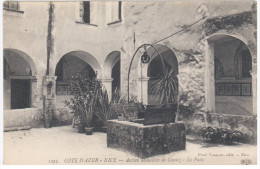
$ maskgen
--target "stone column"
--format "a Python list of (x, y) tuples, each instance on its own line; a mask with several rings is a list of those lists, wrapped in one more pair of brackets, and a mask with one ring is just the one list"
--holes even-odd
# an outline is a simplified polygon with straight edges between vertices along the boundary
[(139, 81), (138, 90), (138, 95), (139, 101), (145, 103), (143, 104), (148, 104), (148, 82), (150, 78), (148, 77), (141, 77), (140, 79), (139, 77), (138, 83)]
[(253, 115), (257, 115), (257, 73), (255, 72), (256, 70), (256, 65), (254, 69), (254, 64), (253, 66), (253, 72), (251, 73), (252, 77), (252, 87), (253, 103)]
[(53, 115), (55, 112), (55, 107), (56, 89), (56, 76), (44, 76), (43, 81), (43, 95), (44, 97), (43, 102), (43, 106), (45, 122), (45, 128), (49, 128), (51, 127), (51, 123)]
[(215, 111), (215, 84), (214, 67), (214, 43), (206, 40), (205, 45), (206, 63), (205, 80), (205, 92), (207, 112), (214, 113)]
[(112, 97), (112, 84), (113, 78), (110, 78), (106, 79), (98, 79), (101, 80), (102, 83), (105, 87), (108, 93), (109, 101)]
[(37, 107), (36, 103), (37, 97), (36, 99), (37, 95), (36, 97), (37, 89), (37, 80), (38, 79), (35, 78), (31, 79), (31, 107)]

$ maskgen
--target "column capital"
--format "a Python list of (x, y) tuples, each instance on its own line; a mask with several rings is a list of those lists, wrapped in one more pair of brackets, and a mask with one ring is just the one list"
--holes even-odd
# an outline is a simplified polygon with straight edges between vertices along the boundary
[(149, 81), (150, 77), (144, 76), (141, 77), (137, 80), (142, 81)]
[(57, 76), (52, 76), (46, 75), (45, 77), (44, 75), (44, 80), (48, 81), (52, 80), (56, 80), (57, 78)]
[(34, 76), (32, 77), (35, 77), (31, 79), (31, 82), (37, 82), (37, 78)]
[(250, 75), (253, 77), (256, 77), (257, 75), (257, 73), (253, 71), (250, 71)]
[(101, 78), (97, 79), (105, 83), (111, 82), (115, 79), (111, 78)]

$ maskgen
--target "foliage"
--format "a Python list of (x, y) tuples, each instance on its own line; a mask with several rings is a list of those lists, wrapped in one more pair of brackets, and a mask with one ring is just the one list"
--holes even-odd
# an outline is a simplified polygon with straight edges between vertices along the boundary
[(103, 86), (102, 89), (98, 91), (97, 96), (98, 94), (98, 97), (96, 105), (96, 109), (95, 114), (102, 123), (106, 126), (107, 126), (107, 120), (111, 119), (115, 119), (116, 118), (116, 114), (113, 108), (112, 104), (118, 102), (120, 102), (120, 95), (114, 94), (113, 93), (112, 98), (109, 102), (108, 93), (107, 95), (107, 91)]
[(91, 79), (87, 77), (80, 73), (77, 73), (76, 76), (72, 76), (71, 87), (73, 97), (70, 98), (70, 101), (65, 100), (65, 106), (69, 107), (69, 108), (72, 112), (74, 116), (78, 118), (78, 123), (84, 123), (86, 127), (88, 127), (92, 126), (92, 121), (98, 96), (97, 94), (102, 90), (102, 84), (97, 78), (97, 74)]
[(187, 120), (192, 118), (193, 117), (193, 113), (194, 114), (196, 109), (194, 105), (190, 104), (187, 106), (186, 106), (182, 104), (180, 104), (179, 107), (179, 117), (180, 115), (179, 119), (183, 120)]
[(256, 129), (252, 129), (251, 127), (251, 129), (243, 125), (240, 125), (236, 128), (234, 129), (240, 131), (243, 133), (244, 133), (243, 143), (244, 142), (249, 143), (254, 143), (256, 139), (257, 135), (256, 137), (256, 132), (252, 132)]
[(126, 96), (124, 96), (126, 95), (122, 96), (119, 89), (117, 88), (116, 87), (112, 94), (111, 103), (125, 103), (126, 101)]
[[(121, 104), (125, 104), (127, 103), (127, 99), (126, 95), (123, 95), (121, 94), (119, 89), (117, 88), (116, 87), (112, 94), (112, 97), (111, 102), (114, 103)], [(135, 96), (130, 96), (129, 103), (139, 103), (137, 97)]]
[(207, 19), (203, 26), (207, 35), (213, 34), (219, 30), (229, 30), (238, 28), (245, 24), (252, 24), (253, 22), (252, 13), (251, 11), (247, 11), (245, 12), (236, 14), (228, 16), (223, 16)]
[(150, 93), (152, 93), (156, 94), (156, 97), (154, 97), (154, 103), (162, 104), (166, 103), (164, 101), (165, 98), (167, 104), (168, 103), (177, 103), (178, 98), (178, 81), (173, 67), (168, 68), (167, 66), (165, 69), (165, 73), (164, 71), (163, 74), (160, 74), (156, 77), (152, 77), (151, 79), (152, 81), (150, 89)]
[(194, 134), (199, 135), (200, 131), (200, 129), (206, 126), (205, 122), (201, 119), (199, 118), (193, 118), (195, 119), (188, 120), (186, 124), (187, 126), (187, 134), (190, 133)]
[(208, 140), (211, 142), (216, 143), (231, 144), (234, 142), (243, 142), (246, 138), (247, 136), (241, 132), (236, 130), (233, 131), (227, 128), (215, 128), (208, 126), (210, 127), (203, 127), (201, 128), (199, 133), (203, 138), (204, 139)]
[[(103, 86), (102, 90), (99, 90), (97, 94), (98, 96), (97, 104), (96, 105), (95, 114), (105, 127), (106, 125), (107, 127), (107, 120), (112, 119), (116, 119), (117, 117), (117, 115), (114, 108), (114, 104), (121, 104), (123, 105), (127, 103), (126, 96), (124, 95), (122, 96), (119, 89), (117, 88), (113, 91), (111, 100), (109, 100), (107, 92), (107, 91)], [(142, 106), (142, 103), (139, 103), (137, 99), (137, 97), (133, 96), (130, 99), (129, 103), (136, 103)]]

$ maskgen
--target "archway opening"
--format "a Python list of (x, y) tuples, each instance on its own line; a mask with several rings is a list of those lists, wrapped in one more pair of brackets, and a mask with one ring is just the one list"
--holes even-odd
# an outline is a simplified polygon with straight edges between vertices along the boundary
[(214, 85), (216, 86), (211, 88), (215, 90), (215, 113), (227, 114), (246, 115), (252, 115), (253, 111), (252, 88), (252, 78), (251, 74), (252, 68), (252, 57), (250, 52), (248, 48), (245, 43), (238, 39), (231, 36), (225, 35), (217, 35), (209, 39), (213, 51), (211, 52), (214, 56)]
[(87, 77), (91, 79), (95, 76), (95, 72), (93, 68), (90, 65), (80, 58), (74, 55), (69, 54), (65, 54), (58, 63), (56, 67), (55, 74), (56, 77), (57, 75), (56, 86), (56, 107), (59, 108), (64, 108), (64, 101), (69, 99), (70, 98), (72, 94), (71, 93), (70, 84), (72, 80), (72, 77), (76, 75), (78, 73), (82, 74)]
[[(18, 50), (17, 50), (8, 49), (4, 50), (4, 71), (3, 69), (4, 75), (4, 109), (17, 109), (30, 108), (31, 106), (31, 100), (32, 94), (31, 90), (32, 80), (37, 79), (31, 75), (35, 75), (36, 73), (35, 69), (35, 65), (30, 65), (34, 63), (33, 62), (29, 56), (22, 52)], [(28, 61), (29, 58), (29, 63)]]
[(120, 58), (114, 65), (112, 69), (112, 80), (113, 78), (112, 85), (112, 93), (116, 92), (117, 91), (115, 90), (120, 91), (120, 78), (121, 80), (120, 75), (121, 74), (120, 71), (121, 73), (120, 68)]
[(169, 102), (173, 103), (177, 102), (178, 92), (178, 79), (176, 75), (178, 74), (178, 64), (177, 59), (174, 53), (168, 47), (161, 45), (155, 45), (156, 48), (160, 53), (163, 58), (166, 70), (167, 71), (165, 73), (163, 72), (162, 63), (160, 57), (157, 52), (155, 52), (151, 47), (147, 50), (149, 55), (150, 55), (152, 60), (150, 62), (148, 66), (147, 75), (149, 77), (148, 86), (148, 104), (162, 104), (163, 98), (162, 99), (162, 94), (157, 92), (156, 88), (161, 88), (156, 86), (160, 86), (160, 82), (158, 80), (164, 76), (166, 74), (164, 73), (170, 74), (168, 81), (172, 81), (172, 89), (173, 90), (169, 91), (170, 95), (168, 101)]
[(118, 51), (114, 51), (110, 53), (109, 53), (106, 58), (104, 62), (103, 71), (103, 75), (104, 80), (103, 83), (107, 90), (110, 98), (111, 98), (114, 92), (120, 92), (121, 78), (121, 71), (120, 56), (120, 52)]

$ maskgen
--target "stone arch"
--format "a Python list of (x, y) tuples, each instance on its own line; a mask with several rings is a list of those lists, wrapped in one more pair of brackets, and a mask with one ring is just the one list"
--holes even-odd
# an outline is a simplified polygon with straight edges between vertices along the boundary
[(103, 65), (103, 79), (102, 81), (106, 88), (108, 92), (109, 96), (110, 97), (111, 97), (113, 92), (114, 92), (116, 88), (119, 89), (120, 89), (121, 81), (121, 74), (120, 67), (121, 69), (120, 62), (120, 52), (118, 51), (114, 51), (110, 53), (109, 53), (106, 58)]
[[(176, 74), (178, 74), (179, 73), (178, 62), (177, 58), (174, 52), (168, 47), (164, 45), (158, 44), (156, 45), (154, 45), (154, 46), (162, 56), (164, 60), (165, 61), (169, 63), (172, 66), (176, 68)], [(141, 70), (142, 75), (140, 76), (144, 77), (148, 77), (149, 71), (148, 73), (150, 63), (154, 60), (154, 59), (159, 57), (157, 52), (151, 47), (150, 46), (147, 50), (148, 55), (151, 57), (150, 62), (147, 64), (143, 64), (141, 68), (142, 68), (142, 72)], [(161, 62), (160, 63), (161, 65)]]
[(117, 63), (118, 60), (120, 60), (120, 52), (118, 51), (114, 51), (110, 53), (109, 53), (106, 58), (103, 65), (103, 76), (106, 78), (111, 78), (112, 76), (112, 70), (113, 66)]
[(7, 61), (8, 63), (8, 60), (11, 60), (7, 57), (11, 55), (12, 56), (17, 56), (23, 59), (23, 60), (27, 62), (30, 67), (31, 71), (31, 76), (35, 76), (37, 75), (37, 71), (36, 66), (34, 62), (31, 57), (24, 52), (16, 49), (5, 48), (4, 51), (3, 55), (4, 57)]
[[(206, 95), (207, 111), (212, 112), (218, 113), (220, 112), (225, 114), (230, 113), (236, 112), (236, 114), (247, 115), (253, 114), (253, 104), (252, 95), (256, 95), (250, 91), (256, 87), (253, 82), (253, 78), (242, 79), (238, 72), (238, 63), (242, 63), (236, 60), (242, 56), (242, 50), (247, 49), (251, 59), (249, 64), (253, 65), (251, 52), (252, 50), (248, 45), (248, 41), (243, 37), (223, 33), (223, 34), (217, 33), (219, 34), (214, 34), (208, 37), (207, 38), (206, 52), (208, 52), (207, 61), (207, 70), (205, 78), (206, 82)], [(223, 71), (223, 75), (220, 79), (216, 79), (214, 70), (215, 66), (216, 56), (222, 63)], [(249, 91), (249, 93), (244, 91)]]
[(79, 51), (74, 51), (64, 54), (56, 65), (55, 72), (55, 76), (57, 76), (56, 85), (56, 107), (59, 108), (63, 108), (64, 106), (64, 101), (69, 99), (71, 96), (71, 91), (70, 84), (72, 77), (73, 76), (77, 74), (78, 72), (82, 72), (85, 75), (91, 78), (95, 76), (95, 72), (99, 73), (98, 74), (97, 76), (98, 78), (102, 77), (101, 67), (95, 57), (88, 53), (89, 52)]
[(174, 68), (175, 75), (177, 75), (179, 73), (178, 62), (177, 58), (173, 51), (168, 47), (160, 44), (157, 44), (153, 46), (157, 49), (155, 50), (154, 48), (150, 47), (147, 49), (147, 53), (150, 57), (151, 58), (149, 63), (147, 64), (142, 64), (140, 60), (138, 65), (139, 69), (139, 92), (137, 93), (141, 93), (139, 95), (140, 100), (146, 104), (149, 102), (149, 86), (150, 74), (151, 66), (149, 65), (155, 61), (157, 61), (161, 66), (161, 61), (159, 57), (160, 57), (156, 51), (157, 50), (161, 55), (166, 65), (169, 65)]
[(254, 55), (252, 54), (256, 53), (252, 51), (254, 50), (249, 44), (249, 40), (248, 40), (244, 37), (240, 35), (236, 35), (227, 33), (226, 32), (222, 32), (220, 33), (215, 33), (210, 35), (204, 38), (210, 43), (211, 42), (212, 42), (221, 37), (227, 36), (232, 37), (239, 40), (245, 44), (249, 50), (252, 56)]
[(35, 106), (35, 96), (37, 83), (36, 76), (37, 73), (35, 64), (31, 57), (24, 52), (16, 49), (5, 48), (3, 53), (4, 65), (4, 80), (3, 78), (4, 84), (4, 109), (20, 109), (29, 108)]
[[(76, 57), (82, 60), (88, 64), (92, 67), (94, 71), (98, 73), (98, 78), (102, 77), (102, 74), (101, 67), (98, 61), (94, 56), (89, 53), (85, 51), (80, 51), (80, 50), (78, 51), (73, 51), (66, 53), (63, 55), (62, 56), (60, 60), (56, 63), (56, 66), (63, 57), (69, 55)], [(55, 74), (56, 68), (55, 66), (54, 73), (52, 74)]]

